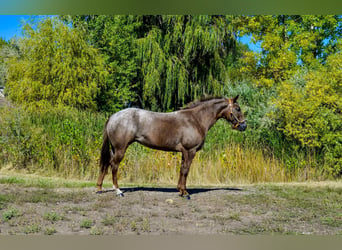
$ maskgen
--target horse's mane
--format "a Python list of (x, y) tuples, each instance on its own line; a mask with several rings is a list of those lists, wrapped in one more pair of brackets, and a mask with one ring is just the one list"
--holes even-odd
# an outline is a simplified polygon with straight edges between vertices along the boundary
[(182, 110), (191, 109), (203, 104), (209, 101), (216, 99), (224, 99), (224, 97), (220, 96), (204, 96), (199, 99), (189, 103), (184, 107), (180, 109)]

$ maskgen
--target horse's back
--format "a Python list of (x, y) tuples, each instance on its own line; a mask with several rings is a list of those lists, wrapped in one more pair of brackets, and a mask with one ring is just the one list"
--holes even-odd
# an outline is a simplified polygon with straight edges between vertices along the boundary
[(174, 150), (175, 145), (181, 141), (182, 134), (182, 124), (184, 124), (184, 117), (178, 112), (163, 113), (150, 111), (136, 108), (127, 108), (116, 113), (111, 116), (107, 126), (107, 130), (112, 142), (118, 143), (118, 141), (130, 143), (136, 141), (147, 146), (158, 149), (167, 149)]
[(129, 133), (137, 134), (140, 132), (147, 130), (151, 130), (155, 129), (158, 124), (164, 123), (168, 123), (174, 122), (175, 118), (171, 113), (164, 113), (154, 112), (137, 108), (127, 108), (112, 115), (109, 119), (107, 126), (107, 133), (113, 133), (116, 131), (120, 131), (120, 133), (131, 132)]

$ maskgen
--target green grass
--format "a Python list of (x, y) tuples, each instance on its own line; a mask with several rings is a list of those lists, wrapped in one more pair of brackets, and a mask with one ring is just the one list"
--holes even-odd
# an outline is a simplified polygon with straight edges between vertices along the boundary
[[(25, 112), (20, 108), (2, 107), (0, 111), (0, 149), (0, 173), (10, 169), (20, 173), (32, 173), (32, 179), (23, 178), (17, 175), (0, 175), (0, 183), (14, 184), (47, 188), (59, 185), (67, 187), (89, 187), (94, 185), (99, 171), (99, 162), (103, 127), (107, 118), (105, 114), (82, 111), (66, 107), (56, 107), (51, 110), (42, 108)], [(314, 157), (307, 157), (303, 154), (289, 154), (289, 142), (285, 142), (277, 130), (272, 132), (269, 127), (263, 128), (267, 133), (262, 133), (260, 125), (265, 114), (265, 105), (255, 103), (250, 107), (242, 101), (241, 105), (253, 109), (249, 122), (249, 129), (242, 133), (231, 129), (229, 124), (223, 120), (219, 120), (211, 129), (208, 134), (202, 151), (198, 152), (191, 166), (188, 183), (192, 185), (228, 185), (235, 183), (285, 182), (309, 180), (317, 181), (326, 179)], [(120, 183), (132, 183), (146, 185), (176, 184), (181, 163), (181, 154), (152, 150), (133, 142), (128, 149), (120, 166), (118, 174)], [(237, 92), (244, 92), (249, 102), (256, 99), (252, 96), (247, 97), (250, 90), (247, 85), (241, 85), (245, 87)], [(42, 179), (39, 176), (52, 177)], [(76, 182), (71, 179), (80, 180)]]
[(105, 226), (111, 226), (115, 225), (118, 221), (118, 217), (114, 215), (106, 214), (105, 218), (103, 218), (102, 223)]
[(43, 218), (46, 220), (53, 222), (57, 222), (57, 221), (62, 219), (62, 217), (58, 214), (55, 212), (46, 212), (45, 214), (44, 212)]
[(41, 230), (41, 226), (37, 224), (32, 224), (25, 226), (23, 230), (24, 233), (27, 234), (32, 234), (39, 233)]
[(21, 216), (21, 212), (16, 208), (15, 207), (11, 208), (5, 211), (2, 215), (2, 217), (5, 222), (17, 217)]
[(54, 227), (48, 227), (44, 229), (44, 234), (47, 235), (52, 235), (58, 232), (57, 231)]
[[(34, 174), (21, 174), (20, 171), (8, 171), (0, 169), (0, 184), (16, 184), (20, 186), (28, 187), (49, 188), (63, 187), (70, 188), (76, 188), (95, 187), (96, 184), (94, 180), (90, 181), (71, 179), (67, 179), (59, 177), (47, 177), (41, 176)], [(109, 183), (104, 184), (107, 188), (113, 185)]]
[(89, 229), (90, 228), (93, 226), (93, 221), (88, 219), (83, 219), (80, 223), (80, 227), (83, 228)]

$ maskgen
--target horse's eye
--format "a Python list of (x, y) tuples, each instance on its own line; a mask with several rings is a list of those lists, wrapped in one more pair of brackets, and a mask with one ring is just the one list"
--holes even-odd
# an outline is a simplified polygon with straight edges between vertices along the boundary
[(240, 107), (237, 107), (236, 109), (239, 113), (241, 111)]

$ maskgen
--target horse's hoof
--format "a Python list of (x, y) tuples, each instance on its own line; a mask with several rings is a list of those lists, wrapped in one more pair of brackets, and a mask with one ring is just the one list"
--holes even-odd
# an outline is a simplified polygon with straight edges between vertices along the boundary
[(101, 191), (96, 191), (96, 194), (102, 194), (104, 192), (100, 190)]
[(190, 200), (190, 195), (186, 195), (180, 194), (180, 198), (181, 197), (187, 200)]
[(118, 194), (117, 195), (117, 196), (122, 197), (124, 197), (124, 194), (122, 193)]

